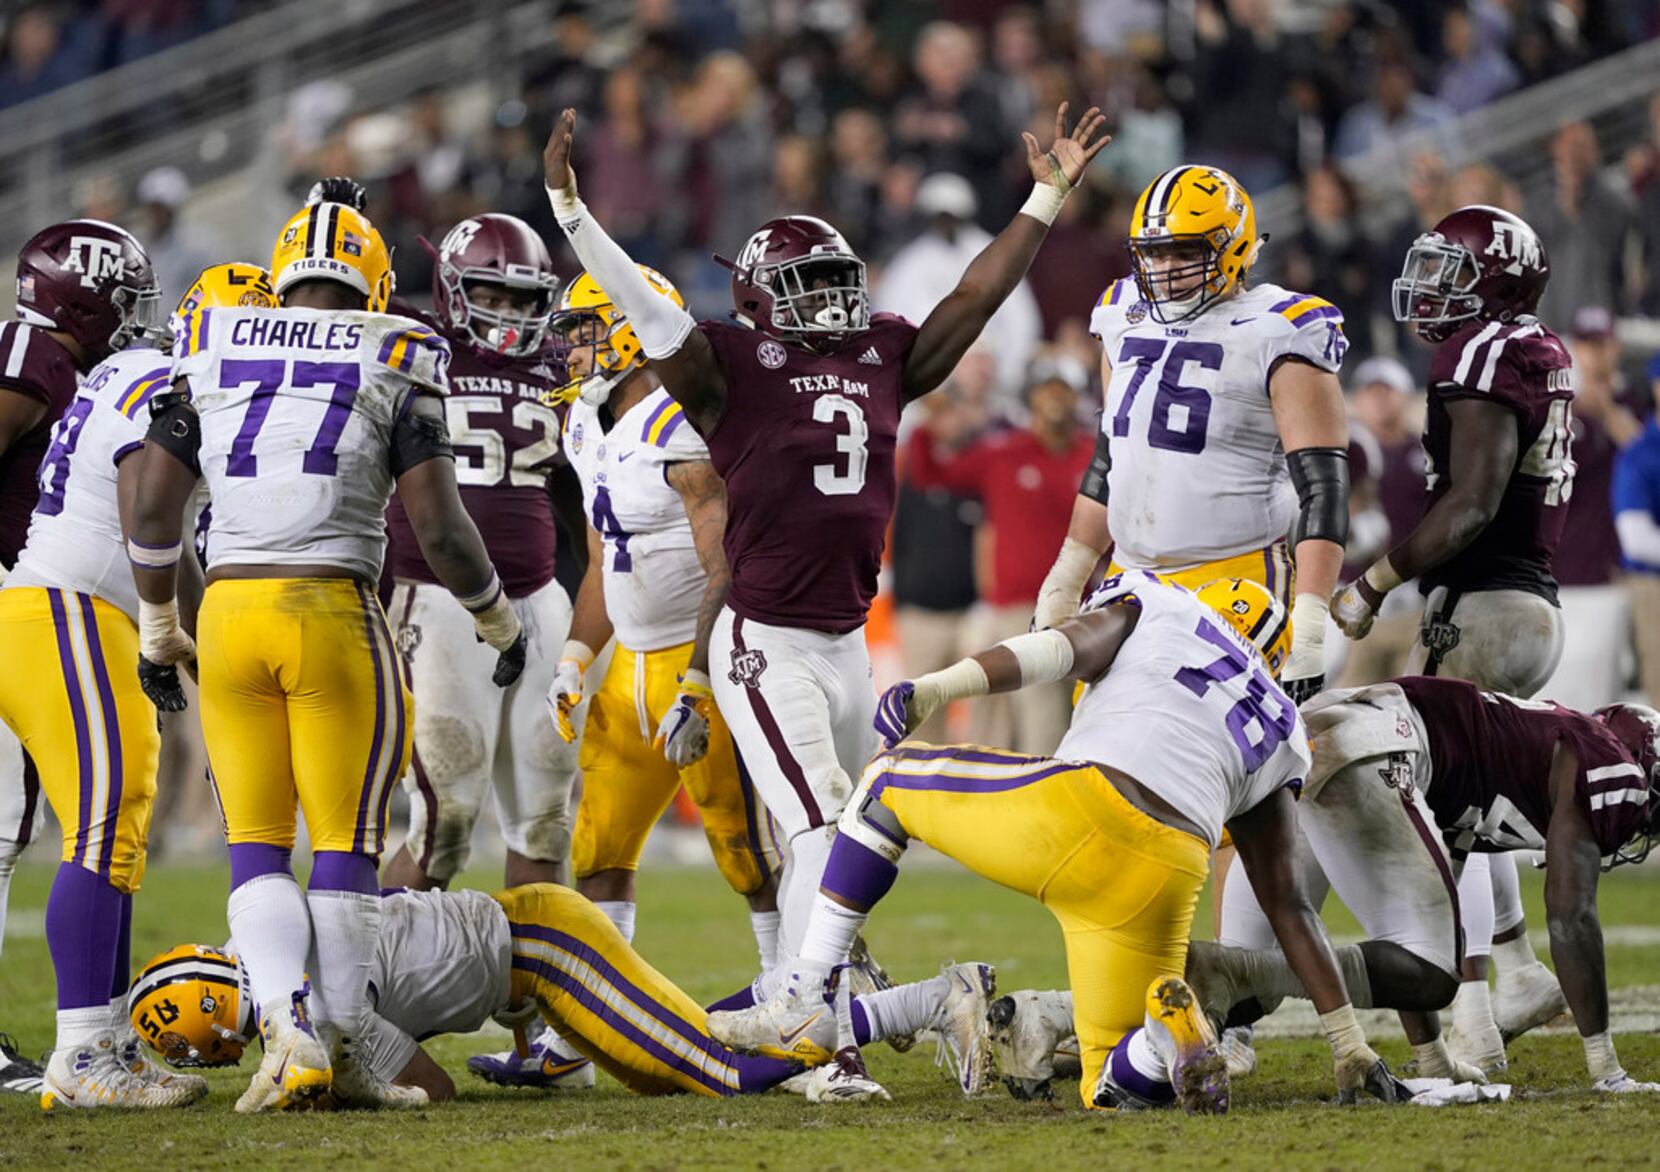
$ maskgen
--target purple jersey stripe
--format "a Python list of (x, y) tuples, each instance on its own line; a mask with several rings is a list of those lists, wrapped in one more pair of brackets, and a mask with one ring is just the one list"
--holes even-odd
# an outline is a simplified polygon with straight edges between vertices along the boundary
[(1299, 327), (1319, 319), (1330, 318), (1342, 318), (1342, 311), (1333, 306), (1328, 305), (1313, 308), (1302, 313), (1291, 319), (1291, 325)]
[(1270, 307), (1269, 313), (1280, 313), (1301, 301), (1307, 300), (1306, 295), (1298, 293), (1289, 296), (1283, 300)]
[(197, 333), (197, 342), (195, 350), (200, 351), (206, 349), (209, 344), (209, 332), (211, 317), (210, 309), (204, 308), (199, 311), (199, 325)]
[(677, 412), (667, 423), (663, 428), (655, 443), (659, 448), (666, 448), (671, 437), (674, 433), (685, 421), (685, 416), (683, 412)]
[(676, 401), (671, 398), (667, 398), (647, 418), (642, 428), (641, 435), (642, 439), (649, 441), (651, 429), (661, 417), (675, 405)]
[[(772, 712), (767, 704), (758, 682), (745, 688), (752, 711), (768, 742), (778, 766), (805, 809), (809, 828), (824, 826), (824, 819), (816, 799), (799, 763), (795, 758)], [(742, 635), (743, 616), (734, 616), (733, 637), (735, 649), (741, 654), (748, 650)]]
[(119, 720), (97, 624), (97, 617), (91, 598), (78, 592), (75, 596), (79, 605), (87, 637), (92, 668), (102, 710), (109, 776), (108, 792), (103, 813), (103, 833), (97, 873), (107, 878), (110, 873), (118, 827), (124, 784), (122, 742)]
[(1053, 758), (964, 745), (921, 747), (900, 745), (889, 751), (887, 755), (895, 759), (931, 761), (946, 759), (979, 764), (1045, 766), (1056, 763)]
[(1062, 773), (1071, 772), (1084, 766), (1062, 762), (1050, 768), (1013, 778), (988, 779), (944, 772), (926, 775), (901, 775), (887, 769), (880, 773), (871, 788), (871, 793), (874, 797), (887, 788), (916, 791), (962, 793), (1000, 793), (1022, 788)]
[(761, 840), (758, 819), (759, 806), (748, 770), (744, 763), (740, 749), (735, 739), (729, 737), (738, 771), (741, 798), (744, 806), (746, 830), (746, 842), (755, 862), (764, 888), (771, 877), (771, 872)]
[(76, 741), (79, 782), (78, 825), (71, 862), (84, 865), (91, 819), (91, 786), (92, 762), (90, 734), (85, 706), (82, 699), (81, 685), (68, 632), (68, 617), (62, 592), (56, 589), (48, 589), (48, 599), (53, 618), (61, 669), (70, 708)]
[[(363, 776), (352, 851), (356, 853), (364, 853), (370, 814), (370, 799), (375, 786), (386, 727), (387, 707), (386, 685), (371, 614), (365, 606), (363, 616), (367, 648), (373, 665), (375, 693), (375, 714), (372, 738)], [(357, 588), (361, 599), (365, 588), (358, 584)]]
[(376, 819), (375, 832), (376, 854), (382, 849), (388, 808), (392, 792), (401, 778), (400, 766), (406, 729), (406, 713), (404, 699), (409, 683), (397, 652), (382, 610), (372, 595), (365, 599), (366, 606), (372, 604), (376, 621), (391, 670), (393, 682), (391, 702), (394, 714), (394, 736)]
[(389, 364), (392, 351), (402, 334), (390, 334), (384, 339), (376, 359), (382, 364)]

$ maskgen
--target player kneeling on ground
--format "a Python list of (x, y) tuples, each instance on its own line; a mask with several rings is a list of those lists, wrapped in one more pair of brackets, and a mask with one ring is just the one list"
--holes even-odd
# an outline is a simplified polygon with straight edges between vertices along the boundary
[[(1640, 705), (1614, 705), (1590, 717), (1553, 704), (1518, 700), (1456, 680), (1409, 676), (1398, 681), (1325, 695), (1303, 709), (1314, 738), (1314, 765), (1298, 814), (1312, 857), (1297, 862), (1317, 900), (1333, 887), (1371, 939), (1336, 950), (1356, 1005), (1399, 1009), (1422, 1074), (1482, 1077), (1479, 1072), (1452, 1069), (1434, 1011), (1453, 1002), (1463, 942), (1455, 878), (1470, 852), (1545, 850), (1545, 899), (1553, 961), (1582, 1038), (1592, 1084), (1601, 1091), (1660, 1090), (1660, 1084), (1635, 1082), (1620, 1067), (1608, 1029), (1608, 1000), (1596, 891), (1603, 868), (1645, 858), (1655, 833), (1660, 779), (1660, 713)], [(1304, 996), (1303, 985), (1267, 940), (1262, 950), (1194, 943), (1188, 973), (1208, 1013), (1252, 1018), (1284, 996)], [(1225, 895), (1224, 939), (1266, 935), (1243, 884)]]
[(710, 1015), (711, 1032), (736, 1047), (760, 1049), (795, 1037), (821, 1045), (826, 1029), (816, 1008), (825, 973), (844, 959), (853, 935), (896, 879), (898, 862), (911, 838), (921, 839), (985, 877), (1038, 899), (1054, 913), (1065, 932), (1086, 1107), (1144, 1107), (1177, 1101), (1190, 1111), (1226, 1111), (1229, 1095), (1226, 1069), (1211, 1028), (1182, 981), (1191, 923), (1209, 857), (1227, 825), (1295, 970), (1314, 989), (1346, 1098), (1364, 1089), (1392, 1101), (1400, 1087), (1368, 1045), (1349, 1003), (1343, 977), (1290, 864), (1295, 832), (1292, 795), (1308, 772), (1307, 734), (1292, 702), (1273, 680), (1290, 646), (1287, 612), (1262, 586), (1235, 578), (1213, 582), (1194, 594), (1136, 570), (1107, 579), (1078, 616), (1051, 630), (1018, 636), (949, 668), (890, 688), (878, 706), (877, 727), (891, 747), (940, 706), (955, 699), (1069, 678), (1088, 684), (1054, 759), (966, 746), (895, 746), (873, 760), (843, 815), (800, 956), (789, 964), (783, 992), (754, 1010)]
[[(490, 895), (481, 892), (399, 891), (382, 897), (379, 945), (369, 968), (370, 1005), (359, 1043), (360, 1060), (375, 1076), (400, 1086), (421, 1089), (433, 1102), (455, 1097), (452, 1079), (420, 1048), (417, 1038), (478, 1030), (492, 1019), (517, 1028), (538, 1014), (568, 1043), (638, 1094), (687, 1092), (719, 1097), (763, 1092), (803, 1072), (802, 1064), (784, 1055), (753, 1057), (734, 1052), (709, 1036), (702, 1007), (641, 958), (593, 903), (570, 889), (538, 883)], [(130, 999), (132, 1025), (168, 1062), (183, 1066), (235, 1065), (258, 1028), (241, 963), (226, 950), (183, 944), (151, 960), (134, 983)], [(948, 965), (940, 977), (851, 999), (851, 1031), (859, 1044), (925, 1028), (938, 1030), (967, 1063), (984, 1048), (984, 1000), (963, 991), (989, 979), (989, 965)], [(812, 1102), (887, 1095), (867, 1077), (831, 1062), (814, 1070), (802, 1090)]]

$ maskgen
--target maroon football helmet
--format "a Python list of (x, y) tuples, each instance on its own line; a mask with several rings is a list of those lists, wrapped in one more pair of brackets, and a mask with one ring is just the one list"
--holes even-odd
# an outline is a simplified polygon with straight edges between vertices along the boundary
[(1633, 778), (1633, 782), (1648, 790), (1649, 816), (1646, 829), (1617, 851), (1606, 866), (1642, 861), (1648, 854), (1656, 834), (1660, 832), (1660, 712), (1642, 704), (1624, 703), (1602, 707), (1595, 714), (1630, 752), (1642, 773), (1641, 779)]
[(160, 285), (147, 252), (133, 235), (118, 226), (97, 220), (79, 219), (52, 225), (33, 236), (20, 250), (17, 268), (17, 315), (25, 323), (66, 333), (89, 353), (91, 365), (139, 340), (160, 341), (166, 333)]
[[(447, 329), (469, 335), (480, 349), (510, 356), (537, 355), (545, 345), (559, 281), (542, 238), (525, 222), (508, 214), (488, 213), (462, 220), (450, 229), (436, 249), (422, 237), (420, 242), (435, 260), (433, 300), (436, 316)], [(487, 306), (478, 297), (480, 285), (500, 287), (514, 304)]]
[(1505, 323), (1535, 310), (1549, 280), (1549, 257), (1537, 234), (1524, 220), (1499, 208), (1472, 204), (1449, 213), (1428, 232), (1417, 237), (1407, 253), (1401, 277), (1392, 284), (1393, 315), (1397, 321), (1415, 324), (1418, 333), (1430, 341), (1441, 341), (1455, 333), (1461, 322), (1474, 318)]
[(732, 270), (732, 292), (737, 319), (763, 333), (787, 341), (835, 344), (868, 326), (869, 312), (865, 266), (834, 227), (816, 217), (796, 215), (770, 219), (752, 234), (735, 262), (716, 255), (715, 260)]

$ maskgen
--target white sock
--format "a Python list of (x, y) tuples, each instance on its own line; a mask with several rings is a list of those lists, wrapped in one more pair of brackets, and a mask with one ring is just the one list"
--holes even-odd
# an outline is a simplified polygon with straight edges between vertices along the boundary
[(57, 1024), (56, 1049), (67, 1050), (89, 1045), (97, 1038), (113, 1029), (112, 1014), (109, 1006), (92, 1006), (58, 1011), (56, 1017)]
[(122, 1037), (135, 1032), (131, 1022), (128, 1007), (127, 997), (124, 993), (121, 997), (111, 999), (109, 1006), (109, 1013), (113, 1028), (118, 1036)]
[(1486, 980), (1461, 981), (1451, 1006), (1453, 1023), (1466, 1042), (1478, 1040), (1489, 1034), (1497, 1040), (1498, 1032), (1491, 1006), (1490, 991)]
[(379, 896), (340, 890), (311, 890), (305, 896), (312, 924), (314, 961), (310, 972), (315, 995), (320, 993), (320, 1002), (314, 998), (311, 1006), (314, 1020), (332, 1025), (347, 1037), (359, 1038), (371, 1008), (368, 991), (380, 933), (382, 913)]
[(1496, 942), (1492, 945), (1491, 962), (1500, 975), (1516, 973), (1532, 965), (1541, 963), (1536, 955), (1525, 930), (1514, 939), (1502, 942)]
[(1494, 909), (1494, 935), (1500, 935), (1523, 923), (1525, 919), (1525, 912), (1522, 901), (1516, 853), (1508, 852), (1489, 856), (1488, 864)]
[(1494, 888), (1491, 880), (1490, 861), (1497, 856), (1476, 853), (1469, 856), (1459, 877), (1457, 887), (1459, 913), (1465, 934), (1465, 959), (1489, 956), (1495, 929)]
[(637, 905), (634, 901), (608, 900), (606, 901), (594, 901), (596, 906), (613, 924), (626, 942), (631, 944), (635, 934)]
[(15, 840), (0, 838), (0, 950), (3, 950), (9, 898), (9, 889), (16, 862), (23, 849)]
[(760, 970), (764, 973), (769, 971), (778, 964), (778, 947), (781, 915), (778, 911), (753, 911), (749, 914), (759, 954)]
[(1166, 1062), (1158, 1053), (1152, 1042), (1147, 1027), (1133, 1033), (1126, 1046), (1126, 1055), (1132, 1067), (1139, 1073), (1150, 1080), (1168, 1083), (1170, 1079), (1170, 1071)]
[(855, 938), (868, 919), (869, 912), (852, 910), (821, 893), (815, 896), (798, 960), (827, 968), (846, 961)]
[(934, 1024), (950, 986), (947, 978), (940, 976), (929, 980), (901, 985), (854, 998), (864, 1009), (871, 1031), (871, 1042), (892, 1036), (915, 1033)]
[(275, 872), (252, 879), (232, 891), (227, 902), (227, 916), (235, 948), (247, 973), (256, 1005), (263, 1007), (280, 998), (285, 1002), (306, 984), (306, 961), (311, 950), (312, 924), (304, 893), (291, 875)]

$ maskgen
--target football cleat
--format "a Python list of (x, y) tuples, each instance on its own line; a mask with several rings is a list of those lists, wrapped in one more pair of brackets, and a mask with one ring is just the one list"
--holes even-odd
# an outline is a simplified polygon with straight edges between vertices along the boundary
[(1225, 1114), (1229, 1108), (1230, 1092), (1227, 1063), (1220, 1050), (1216, 1034), (1192, 990), (1180, 977), (1157, 978), (1148, 989), (1146, 1000), (1146, 1036), (1167, 1067), (1177, 1101), (1188, 1114)]
[(590, 1089), (595, 1085), (594, 1064), (586, 1057), (565, 1049), (558, 1034), (550, 1029), (544, 1029), (530, 1045), (527, 1054), (521, 1057), (516, 1049), (473, 1056), (466, 1061), (468, 1070), (481, 1079), (499, 1086), (567, 1090)]
[(1466, 1034), (1455, 1024), (1444, 1033), (1447, 1047), (1454, 1064), (1472, 1067), (1489, 1076), (1507, 1069), (1508, 1063), (1502, 1039), (1496, 1025), (1489, 1024), (1474, 1033)]
[[(883, 966), (872, 958), (866, 939), (860, 934), (855, 936), (853, 944), (849, 951), (847, 974), (850, 984), (850, 993), (856, 997), (887, 989), (893, 988), (895, 984)], [(914, 1047), (918, 1039), (917, 1034), (908, 1033), (894, 1035), (884, 1038), (884, 1042), (895, 1052), (904, 1053)]]
[(880, 1084), (870, 1077), (858, 1048), (850, 1045), (836, 1051), (829, 1061), (798, 1077), (806, 1077), (804, 1096), (812, 1103), (833, 1103), (872, 1099), (888, 1100), (892, 1097)]
[(310, 1020), (305, 990), (294, 992), (289, 1000), (274, 999), (263, 1007), (260, 1016), (264, 1056), (247, 1089), (235, 1105), (236, 1112), (245, 1113), (313, 1106), (331, 1090), (332, 1072), (327, 1050), (319, 1039)]
[(1502, 1040), (1506, 1044), (1525, 1033), (1569, 1012), (1567, 1004), (1556, 975), (1543, 962), (1535, 961), (1514, 971), (1498, 969), (1492, 999), (1494, 1018)]
[(181, 1105), (195, 1099), (181, 1099), (175, 1094), (147, 1082), (123, 1063), (114, 1033), (104, 1033), (84, 1047), (55, 1050), (47, 1064), (40, 1096), (42, 1110), (107, 1108), (154, 1109)]
[(1253, 1046), (1253, 1031), (1251, 1026), (1229, 1028), (1221, 1034), (1220, 1048), (1226, 1063), (1230, 1079), (1247, 1077), (1255, 1073), (1257, 1066), (1257, 1056)]
[(0, 1093), (13, 1093), (29, 1095), (39, 1095), (43, 1088), (45, 1071), (43, 1066), (24, 1057), (10, 1035), (0, 1033)]
[(799, 970), (791, 972), (767, 1001), (748, 1009), (709, 1013), (706, 1028), (715, 1039), (738, 1051), (816, 1066), (830, 1061), (837, 1049), (836, 1015), (828, 1000), (823, 982), (814, 973), (802, 974)]
[(949, 983), (948, 990), (930, 1026), (938, 1038), (936, 1065), (948, 1065), (966, 1097), (980, 1094), (996, 1075), (995, 1057), (989, 1036), (987, 1018), (990, 1000), (995, 991), (995, 968), (983, 963), (947, 963), (940, 973)]
[(356, 1041), (325, 1029), (325, 1034), (330, 1036), (331, 1082), (330, 1096), (336, 1106), (373, 1109), (388, 1108), (403, 1109), (426, 1106), (430, 1099), (423, 1088), (398, 1086), (376, 1075), (358, 1058)]
[(170, 1096), (172, 1101), (168, 1105), (187, 1105), (206, 1097), (209, 1089), (207, 1081), (200, 1076), (170, 1070), (152, 1060), (137, 1034), (129, 1030), (117, 1042), (118, 1058), (127, 1069), (147, 1084)]
[(988, 1039), (993, 1050), (993, 1063), (1010, 1095), (1019, 1100), (1052, 1099), (1051, 1080), (1056, 1077), (1077, 1077), (1081, 1072), (1079, 1049), (1073, 1025), (1071, 993), (1063, 991), (1022, 990), (993, 1000), (987, 1010)]

